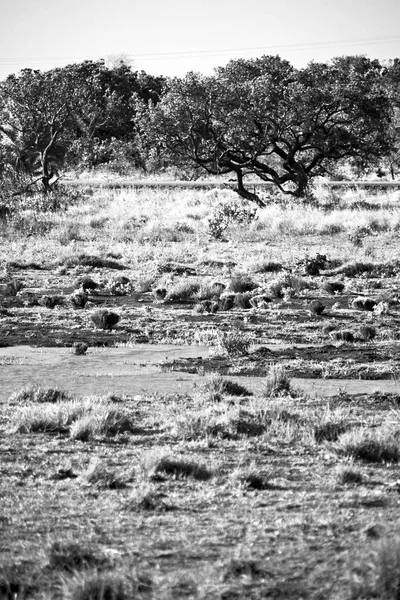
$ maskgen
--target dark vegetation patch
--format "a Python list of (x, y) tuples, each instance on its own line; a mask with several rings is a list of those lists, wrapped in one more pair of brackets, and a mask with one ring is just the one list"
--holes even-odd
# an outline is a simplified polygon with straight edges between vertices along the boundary
[(126, 269), (126, 266), (109, 256), (102, 257), (97, 255), (93, 255), (82, 253), (75, 256), (69, 257), (63, 261), (58, 264), (62, 265), (68, 268), (79, 266), (98, 268), (103, 268), (114, 269), (119, 270)]

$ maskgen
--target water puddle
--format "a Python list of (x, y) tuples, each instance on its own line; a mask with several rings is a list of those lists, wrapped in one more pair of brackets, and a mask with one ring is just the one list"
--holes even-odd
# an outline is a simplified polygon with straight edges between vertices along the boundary
[[(163, 372), (157, 367), (158, 363), (184, 358), (207, 358), (209, 353), (208, 348), (199, 346), (155, 345), (139, 344), (135, 346), (115, 348), (91, 348), (85, 356), (77, 356), (67, 348), (36, 348), (25, 346), (19, 346), (0, 348), (0, 401), (4, 401), (12, 392), (25, 386), (38, 385), (45, 387), (56, 387), (80, 395), (98, 394), (110, 392), (118, 394), (136, 395), (143, 393), (183, 393), (192, 391), (194, 382), (201, 380), (201, 376), (197, 374), (174, 372)], [(330, 397), (344, 392), (351, 395), (381, 392), (400, 393), (400, 384), (395, 380), (309, 379), (293, 378), (292, 382), (294, 386), (311, 395)], [(237, 377), (229, 376), (256, 393), (263, 391), (263, 377)]]

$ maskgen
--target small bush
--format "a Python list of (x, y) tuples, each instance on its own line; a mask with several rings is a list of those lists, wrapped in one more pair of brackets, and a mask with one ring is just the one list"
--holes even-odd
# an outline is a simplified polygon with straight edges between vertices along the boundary
[(288, 295), (293, 296), (305, 289), (310, 289), (310, 284), (303, 279), (287, 273), (283, 273), (268, 281), (265, 291), (269, 297), (281, 299)]
[(368, 556), (367, 566), (364, 555), (359, 559), (361, 564), (354, 569), (357, 574), (352, 586), (352, 591), (351, 600), (355, 600), (359, 598), (379, 598), (379, 600), (397, 600), (400, 596), (400, 539), (398, 535), (393, 538), (387, 538), (375, 546), (374, 557)]
[(314, 256), (307, 255), (299, 261), (297, 262), (297, 266), (302, 268), (305, 274), (313, 276), (319, 275), (321, 270), (326, 269), (328, 262), (326, 255), (322, 255), (318, 253)]
[(330, 336), (332, 340), (337, 341), (341, 341), (349, 343), (353, 343), (355, 340), (354, 334), (350, 331), (346, 330), (335, 330), (330, 332)]
[(86, 569), (100, 565), (102, 561), (94, 552), (92, 549), (79, 542), (65, 541), (54, 541), (48, 549), (49, 566), (54, 569), (58, 569), (71, 572), (77, 570)]
[(284, 266), (280, 263), (272, 261), (262, 261), (264, 262), (256, 263), (254, 267), (254, 271), (257, 273), (275, 273), (282, 270)]
[(82, 480), (89, 484), (104, 488), (115, 489), (125, 488), (126, 484), (126, 478), (125, 478), (113, 468), (105, 464), (99, 459), (95, 457), (89, 464), (85, 472), (81, 476)]
[(94, 324), (100, 329), (111, 331), (113, 327), (114, 327), (118, 324), (120, 320), (120, 316), (117, 314), (107, 310), (108, 309), (102, 309), (97, 311), (96, 311), (91, 315), (91, 319)]
[(177, 459), (169, 457), (165, 457), (158, 462), (154, 467), (154, 473), (153, 478), (157, 479), (160, 476), (164, 475), (179, 478), (185, 478), (190, 477), (197, 480), (207, 480), (212, 477), (212, 473), (208, 468), (201, 464), (183, 459)]
[(270, 489), (271, 485), (269, 482), (269, 478), (262, 474), (259, 469), (255, 463), (244, 467), (238, 467), (232, 472), (231, 477), (233, 480), (239, 482), (243, 487), (254, 490), (263, 490)]
[(344, 290), (345, 286), (343, 282), (339, 281), (326, 281), (322, 286), (325, 291), (330, 294), (334, 295), (341, 294)]
[(169, 289), (166, 298), (166, 300), (170, 302), (193, 301), (196, 299), (201, 287), (200, 283), (196, 281), (182, 280)]
[(269, 369), (267, 376), (264, 382), (263, 381), (264, 388), (263, 392), (266, 397), (288, 395), (292, 393), (290, 379), (285, 368), (281, 366), (277, 365), (272, 365)]
[(248, 224), (255, 220), (257, 216), (257, 207), (243, 200), (230, 199), (227, 201), (221, 201), (214, 206), (211, 215), (208, 219), (209, 235), (217, 240), (221, 240), (228, 226), (233, 223), (240, 224)]
[(203, 406), (199, 409), (180, 408), (170, 409), (168, 415), (168, 422), (171, 428), (171, 432), (174, 437), (185, 440), (194, 440), (208, 438), (235, 439), (239, 436), (255, 436), (262, 435), (265, 431), (265, 427), (261, 416), (250, 413), (230, 404), (223, 403), (205, 407)]
[(11, 427), (13, 432), (22, 433), (67, 433), (71, 424), (80, 416), (82, 415), (85, 409), (79, 401), (66, 401), (54, 404), (45, 404), (26, 407), (14, 414)]
[(360, 338), (364, 341), (369, 341), (373, 340), (376, 336), (377, 335), (377, 331), (375, 327), (366, 325), (362, 325), (359, 330)]
[(220, 402), (224, 396), (250, 396), (253, 394), (248, 389), (234, 381), (226, 379), (217, 374), (213, 374), (206, 376), (202, 382), (196, 385), (196, 389), (201, 393), (205, 401), (212, 402)]
[(339, 436), (346, 432), (349, 428), (348, 423), (344, 420), (337, 421), (327, 421), (323, 423), (319, 424), (314, 427), (314, 433), (316, 442), (319, 443), (326, 441), (332, 442), (337, 440)]
[(341, 435), (337, 441), (336, 448), (339, 453), (349, 456), (355, 459), (371, 462), (398, 462), (400, 457), (400, 440), (397, 430), (392, 430), (383, 427), (373, 430), (369, 430), (365, 428), (354, 429)]
[(155, 450), (151, 450), (143, 454), (141, 461), (141, 469), (142, 479), (147, 480), (158, 480), (164, 477), (187, 478), (189, 477), (200, 480), (208, 480), (213, 476), (212, 472), (203, 464), (192, 461), (182, 458), (176, 458), (172, 457), (163, 451)]
[(137, 482), (127, 501), (126, 506), (129, 510), (142, 511), (168, 510), (168, 506), (164, 500), (164, 494), (160, 493), (154, 483), (146, 481)]
[(361, 296), (354, 299), (351, 304), (352, 308), (357, 309), (355, 310), (369, 311), (373, 311), (377, 303), (376, 301), (370, 298)]
[(9, 398), (9, 403), (23, 403), (27, 402), (38, 403), (53, 403), (72, 400), (72, 396), (65, 392), (56, 388), (42, 388), (39, 386), (28, 386), (13, 393)]
[(101, 407), (97, 407), (95, 411), (84, 414), (72, 424), (70, 431), (70, 436), (74, 439), (82, 441), (87, 441), (92, 440), (99, 436), (110, 437), (127, 432), (134, 434), (137, 428), (128, 415), (124, 412), (105, 405)]
[(253, 281), (251, 277), (245, 274), (238, 274), (230, 279), (225, 290), (236, 294), (240, 293), (241, 294), (251, 291), (258, 287), (257, 283)]
[(82, 253), (75, 256), (70, 257), (59, 263), (60, 265), (64, 265), (69, 268), (77, 266), (86, 266), (96, 268), (105, 268), (119, 270), (127, 268), (122, 264), (116, 261), (111, 258)]
[(132, 576), (127, 575), (126, 571), (120, 572), (114, 570), (111, 572), (97, 572), (97, 571), (77, 573), (72, 577), (63, 581), (61, 592), (61, 597), (70, 600), (126, 600), (139, 599), (146, 596), (151, 589), (151, 581), (148, 577)]
[(218, 331), (214, 337), (208, 343), (210, 349), (214, 355), (220, 356), (237, 357), (247, 355), (250, 347), (253, 343), (251, 338), (243, 333), (235, 332), (224, 332)]
[(336, 471), (336, 475), (338, 483), (344, 485), (350, 484), (354, 484), (354, 485), (363, 483), (364, 479), (363, 475), (359, 470), (349, 466), (345, 465), (346, 466), (340, 466)]

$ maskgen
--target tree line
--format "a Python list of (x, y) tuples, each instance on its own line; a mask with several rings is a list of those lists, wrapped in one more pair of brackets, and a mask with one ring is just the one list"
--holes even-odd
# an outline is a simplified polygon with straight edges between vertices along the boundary
[(233, 60), (210, 76), (192, 72), (181, 78), (154, 77), (142, 71), (135, 71), (123, 62), (108, 68), (103, 61), (89, 61), (47, 71), (26, 69), (0, 82), (0, 178), (12, 180), (23, 177), (27, 188), (38, 184), (45, 193), (51, 188), (66, 169), (90, 170), (101, 165), (122, 169), (160, 170), (172, 167), (193, 177), (203, 173), (234, 176), (239, 195), (262, 205), (260, 198), (245, 186), (249, 177), (275, 184), (282, 192), (297, 196), (305, 195), (311, 179), (321, 175), (334, 176), (343, 164), (350, 166), (357, 175), (375, 169), (394, 178), (400, 166), (400, 59), (385, 64), (362, 56), (344, 56), (325, 63), (312, 62), (299, 70), (277, 55), (247, 60)]

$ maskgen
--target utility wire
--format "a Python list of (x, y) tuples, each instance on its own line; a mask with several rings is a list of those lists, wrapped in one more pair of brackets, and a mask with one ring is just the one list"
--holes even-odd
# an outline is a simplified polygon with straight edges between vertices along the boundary
[[(251, 47), (222, 49), (167, 52), (161, 53), (148, 53), (126, 54), (127, 57), (136, 60), (146, 61), (157, 60), (171, 60), (189, 58), (200, 58), (209, 57), (228, 56), (233, 53), (249, 53), (267, 51), (298, 51), (310, 49), (324, 49), (345, 46), (356, 46), (360, 44), (374, 45), (400, 42), (400, 35), (391, 35), (393, 36), (372, 37), (344, 40), (336, 40), (320, 42), (311, 42), (299, 44), (278, 45)], [(0, 65), (16, 65), (30, 63), (37, 63), (75, 61), (86, 60), (88, 57), (81, 56), (74, 56), (54, 57), (17, 57), (12, 59), (9, 57), (0, 57)]]

